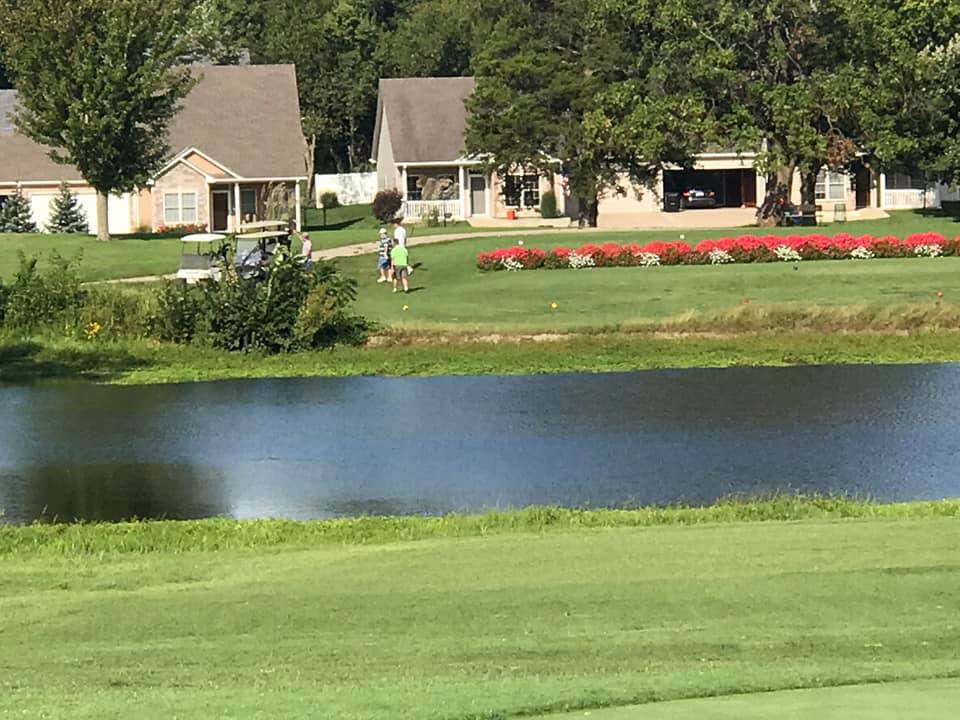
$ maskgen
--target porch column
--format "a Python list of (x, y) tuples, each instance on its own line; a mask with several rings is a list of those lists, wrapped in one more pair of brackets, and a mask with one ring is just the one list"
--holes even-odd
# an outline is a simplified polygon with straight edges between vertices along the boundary
[(234, 221), (235, 223), (234, 232), (240, 232), (240, 226), (242, 221), (241, 202), (240, 183), (234, 183)]
[(301, 231), (301, 187), (299, 181), (295, 181), (295, 222), (297, 231)]
[(459, 183), (460, 219), (466, 219), (468, 215), (467, 204), (467, 193), (466, 180), (467, 176), (464, 165), (460, 165), (458, 169), (459, 171)]
[(879, 176), (879, 194), (877, 207), (880, 209), (884, 209), (885, 205), (886, 179), (885, 173), (881, 172)]
[(400, 190), (404, 203), (402, 207), (405, 215), (406, 202), (407, 198), (407, 169), (406, 165), (401, 165), (401, 186)]
[(494, 182), (496, 178), (499, 182), (498, 176), (492, 172), (487, 175), (485, 184), (486, 190), (485, 195), (486, 213), (488, 217), (493, 218), (494, 216)]

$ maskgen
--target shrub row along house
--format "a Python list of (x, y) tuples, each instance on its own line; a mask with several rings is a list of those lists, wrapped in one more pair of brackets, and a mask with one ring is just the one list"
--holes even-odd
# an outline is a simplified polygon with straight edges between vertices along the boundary
[[(480, 159), (466, 155), (464, 137), (469, 117), (464, 104), (475, 88), (474, 78), (404, 78), (380, 80), (373, 148), (379, 188), (399, 188), (406, 198), (405, 215), (423, 218), (435, 213), (460, 219), (475, 218), (536, 217), (543, 192), (554, 188), (559, 212), (572, 218), (578, 215), (578, 202), (567, 193), (559, 169), (552, 178), (521, 170), (505, 176), (483, 171)], [(758, 200), (765, 194), (765, 177), (754, 168), (756, 154), (716, 148), (699, 156), (693, 169), (672, 168), (661, 173), (652, 188), (634, 186), (627, 177), (600, 198), (599, 223), (601, 227), (640, 227), (664, 222), (666, 195), (694, 188), (713, 193), (713, 225), (738, 225), (750, 223)], [(957, 190), (923, 182), (909, 176), (880, 174), (857, 162), (847, 171), (822, 171), (816, 190), (817, 203), (822, 220), (830, 220), (841, 212), (849, 218), (883, 216), (883, 210), (939, 207), (942, 201), (960, 201)], [(798, 172), (793, 183), (793, 203), (800, 205), (800, 178)]]
[[(265, 218), (268, 213), (277, 214), (277, 208), (300, 224), (300, 183), (306, 181), (307, 146), (302, 133), (296, 76), (293, 65), (249, 65), (241, 66), (195, 66), (190, 69), (198, 80), (170, 125), (170, 157), (162, 169), (139, 191), (109, 198), (108, 210), (111, 233), (154, 231), (177, 226), (200, 226), (216, 231), (234, 230), (240, 222)], [(50, 203), (62, 181), (66, 182), (85, 208), (91, 228), (97, 225), (95, 193), (74, 167), (53, 162), (45, 148), (17, 132), (11, 118), (17, 107), (16, 90), (0, 90), (0, 201), (19, 190), (30, 202), (35, 223), (45, 226)]]

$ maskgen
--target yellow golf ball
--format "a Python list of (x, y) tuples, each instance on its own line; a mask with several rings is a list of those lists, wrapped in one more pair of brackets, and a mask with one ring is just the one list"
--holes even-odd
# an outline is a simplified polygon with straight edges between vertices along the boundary
[(524, 245), (524, 241), (519, 239), (517, 244), (520, 246), (522, 246)]
[(553, 309), (557, 309), (558, 306), (556, 302), (552, 302), (550, 307)]
[(409, 309), (409, 306), (407, 305), (403, 305), (402, 310), (406, 311), (407, 310)]

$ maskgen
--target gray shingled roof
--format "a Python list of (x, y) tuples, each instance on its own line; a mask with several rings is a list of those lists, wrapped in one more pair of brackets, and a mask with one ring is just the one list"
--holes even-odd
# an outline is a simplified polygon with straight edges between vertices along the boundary
[[(195, 147), (230, 170), (246, 178), (304, 177), (306, 146), (302, 133), (294, 65), (250, 65), (245, 66), (198, 66), (192, 69), (200, 78), (171, 124), (169, 142), (172, 156), (189, 147)], [(76, 168), (55, 164), (49, 159), (45, 148), (14, 132), (7, 118), (15, 105), (15, 91), (0, 91), (0, 181), (34, 181), (80, 179)]]
[(378, 150), (380, 126), (385, 113), (396, 162), (452, 162), (465, 155), (464, 136), (467, 123), (467, 112), (463, 102), (473, 93), (475, 83), (472, 77), (450, 78), (406, 78), (381, 80), (379, 86), (377, 125), (374, 140), (374, 153)]

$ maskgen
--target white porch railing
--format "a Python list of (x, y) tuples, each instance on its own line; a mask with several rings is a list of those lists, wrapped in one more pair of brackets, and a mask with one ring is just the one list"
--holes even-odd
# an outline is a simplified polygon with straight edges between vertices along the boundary
[(924, 190), (922, 189), (888, 189), (884, 191), (884, 208), (893, 209), (913, 209), (938, 207), (938, 201), (937, 192), (933, 189)]
[(461, 205), (459, 199), (422, 201), (407, 200), (404, 204), (404, 217), (411, 218), (425, 219), (436, 213), (437, 218), (442, 219), (447, 215), (452, 219), (461, 219)]

